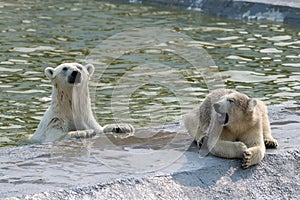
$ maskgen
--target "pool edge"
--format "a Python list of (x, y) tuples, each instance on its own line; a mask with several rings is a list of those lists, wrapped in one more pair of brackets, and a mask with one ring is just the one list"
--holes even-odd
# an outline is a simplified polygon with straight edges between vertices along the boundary
[(287, 2), (268, 0), (180, 0), (182, 1), (174, 0), (118, 0), (119, 2), (134, 3), (140, 3), (153, 6), (162, 7), (170, 7), (179, 9), (190, 10), (196, 10), (201, 12), (219, 17), (225, 17), (231, 19), (256, 20), (267, 20), (272, 21), (281, 22), (294, 25), (300, 25), (300, 2), (293, 0)]

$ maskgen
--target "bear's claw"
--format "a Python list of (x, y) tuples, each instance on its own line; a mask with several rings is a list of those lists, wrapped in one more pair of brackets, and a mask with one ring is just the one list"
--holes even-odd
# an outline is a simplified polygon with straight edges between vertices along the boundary
[(206, 142), (207, 144), (208, 136), (203, 136), (201, 137), (197, 140), (195, 141), (197, 145), (197, 146), (199, 149), (203, 146), (201, 145), (204, 145)]
[(266, 149), (267, 148), (277, 148), (278, 146), (278, 144), (276, 140), (269, 139), (265, 139), (264, 141)]
[(90, 138), (96, 135), (95, 131), (91, 129), (87, 130), (83, 130), (73, 131), (68, 132), (67, 137), (72, 138)]
[(105, 133), (122, 133), (120, 134), (126, 133), (126, 134), (130, 133), (134, 133), (135, 131), (134, 127), (130, 124), (109, 124), (104, 126), (103, 131)]
[(252, 153), (249, 151), (245, 151), (243, 155), (243, 159), (242, 164), (243, 169), (246, 169), (251, 166)]

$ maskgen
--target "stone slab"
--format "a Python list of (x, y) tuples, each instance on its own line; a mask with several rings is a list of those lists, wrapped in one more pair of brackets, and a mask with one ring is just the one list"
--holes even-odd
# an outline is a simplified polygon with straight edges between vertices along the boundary
[(129, 138), (117, 139), (112, 136), (107, 142), (104, 136), (87, 140), (67, 140), (59, 142), (37, 145), (30, 145), (4, 149), (0, 149), (0, 199), (109, 199), (113, 198), (120, 199), (210, 199), (214, 198), (223, 199), (233, 198), (250, 199), (299, 199), (300, 183), (299, 171), (300, 167), (300, 105), (295, 104), (291, 105), (270, 106), (270, 118), (273, 135), (279, 142), (279, 148), (272, 150), (268, 149), (265, 158), (261, 163), (246, 170), (241, 169), (241, 160), (235, 159), (222, 159), (210, 155), (200, 156), (196, 147), (180, 123), (174, 123), (161, 127), (157, 127), (138, 130), (136, 134), (150, 132), (155, 134), (149, 139), (132, 140)]

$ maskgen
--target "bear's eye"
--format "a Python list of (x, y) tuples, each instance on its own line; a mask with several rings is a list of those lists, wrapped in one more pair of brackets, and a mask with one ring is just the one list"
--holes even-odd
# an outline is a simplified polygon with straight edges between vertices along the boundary
[(67, 71), (69, 69), (67, 67), (63, 67), (62, 69), (63, 71)]
[(235, 103), (234, 102), (234, 100), (232, 99), (227, 99), (227, 101), (231, 104)]
[(81, 66), (77, 66), (78, 69), (81, 70), (82, 70), (82, 67)]

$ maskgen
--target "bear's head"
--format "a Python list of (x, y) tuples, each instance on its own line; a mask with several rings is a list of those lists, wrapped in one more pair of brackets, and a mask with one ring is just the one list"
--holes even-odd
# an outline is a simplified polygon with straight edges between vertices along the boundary
[(219, 123), (225, 126), (229, 125), (231, 123), (242, 122), (248, 119), (248, 116), (252, 115), (252, 113), (257, 103), (256, 99), (250, 98), (246, 95), (236, 92), (234, 92), (227, 95), (225, 95), (217, 102), (213, 104), (213, 107), (215, 111), (216, 111), (218, 115), (218, 119)]
[(94, 66), (91, 64), (84, 66), (80, 64), (76, 63), (65, 63), (60, 65), (55, 68), (48, 67), (44, 70), (46, 75), (56, 87), (57, 85), (65, 87), (70, 86), (78, 86), (88, 82), (94, 71)]

